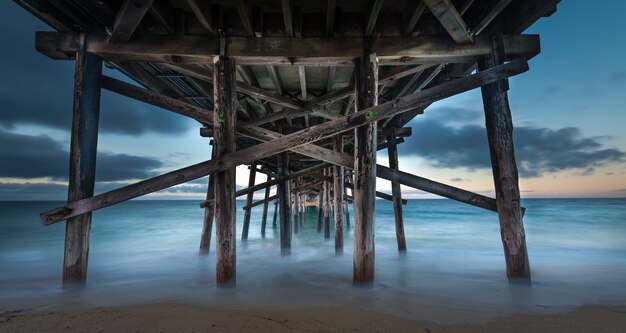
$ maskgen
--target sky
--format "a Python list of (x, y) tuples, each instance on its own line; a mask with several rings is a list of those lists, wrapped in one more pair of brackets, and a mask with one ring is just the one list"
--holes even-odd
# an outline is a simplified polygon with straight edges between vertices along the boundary
[[(540, 20), (524, 33), (541, 34), (542, 52), (530, 61), (530, 71), (511, 79), (509, 95), (514, 124), (514, 140), (520, 177), (522, 198), (549, 197), (626, 197), (626, 63), (626, 45), (622, 39), (626, 26), (621, 14), (626, 12), (626, 2), (613, 0), (610, 12), (581, 0), (561, 1), (555, 14)], [(0, 54), (0, 133), (0, 200), (66, 200), (72, 105), (74, 62), (52, 60), (34, 50), (35, 31), (48, 31), (52, 29), (11, 1), (1, 1), (0, 6), (0, 44), (6, 46)], [(96, 192), (100, 193), (143, 179), (209, 159), (211, 150), (207, 139), (199, 136), (199, 124), (194, 121), (103, 90), (98, 147)], [(476, 192), (493, 196), (493, 184), (480, 90), (474, 90), (434, 104), (410, 123), (414, 133), (399, 148), (401, 170)], [(146, 197), (154, 199), (202, 199), (206, 193), (206, 179), (202, 178)], [(409, 198), (432, 198), (436, 196), (403, 186), (403, 196)], [(237, 185), (247, 185), (248, 171), (244, 165), (237, 168)], [(391, 187), (389, 182), (378, 178), (377, 189), (389, 192)], [(388, 165), (387, 151), (380, 151), (377, 158), (379, 164)], [(129, 80), (114, 70), (105, 68), (104, 72), (119, 79)], [(257, 184), (265, 181), (265, 176), (257, 176)]]

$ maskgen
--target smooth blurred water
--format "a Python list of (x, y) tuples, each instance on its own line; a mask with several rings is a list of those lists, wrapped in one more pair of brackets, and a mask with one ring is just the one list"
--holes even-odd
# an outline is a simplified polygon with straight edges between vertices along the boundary
[(292, 256), (281, 258), (278, 228), (272, 228), (273, 204), (269, 206), (267, 238), (260, 237), (261, 205), (253, 210), (248, 242), (240, 241), (243, 202), (238, 200), (237, 249), (237, 289), (221, 290), (215, 288), (214, 242), (208, 258), (197, 255), (203, 212), (196, 201), (131, 201), (95, 212), (91, 233), (88, 285), (84, 290), (63, 290), (60, 285), (65, 223), (44, 227), (39, 223), (38, 214), (63, 203), (57, 202), (0, 202), (0, 309), (32, 308), (45, 309), (58, 307), (115, 305), (148, 302), (186, 302), (235, 307), (290, 307), (352, 305), (407, 316), (438, 320), (436, 309), (479, 313), (483, 316), (521, 310), (527, 311), (558, 310), (589, 303), (626, 304), (626, 199), (530, 199), (523, 202), (527, 210), (525, 224), (533, 282), (532, 286), (511, 285), (507, 282), (497, 214), (448, 200), (412, 200), (403, 208), (408, 251), (405, 255), (398, 254), (395, 236), (393, 208), (388, 201), (376, 201), (376, 285), (370, 289), (352, 288), (352, 228), (344, 230), (344, 256), (335, 256), (333, 239), (327, 240), (316, 231), (317, 210), (310, 206), (304, 227), (293, 237)]

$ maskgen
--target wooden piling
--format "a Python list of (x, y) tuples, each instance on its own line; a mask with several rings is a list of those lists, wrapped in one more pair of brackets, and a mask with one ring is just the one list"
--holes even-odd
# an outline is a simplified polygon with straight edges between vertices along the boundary
[[(244, 211), (244, 218), (242, 232), (242, 239), (243, 241), (247, 240), (250, 222), (252, 208), (250, 207), (252, 203), (254, 192), (252, 191), (247, 193), (246, 204), (249, 208)], [(249, 179), (248, 188), (255, 186), (255, 178), (256, 174), (257, 166), (256, 162), (253, 162), (250, 167)]]
[[(515, 159), (513, 140), (513, 131), (512, 118), (508, 100), (508, 80), (505, 79), (491, 84), (485, 85), (481, 87), (489, 146), (492, 165), (496, 196), (496, 202), (499, 218), (508, 277), (510, 281), (530, 282), (531, 278), (523, 223), (518, 180), (518, 172)], [(504, 56), (502, 36), (493, 36), (493, 51), (491, 55), (478, 61), (479, 70), (485, 70), (504, 63)]]
[[(376, 121), (371, 123), (355, 128), (354, 169), (354, 187), (353, 191), (354, 203), (354, 248), (353, 271), (353, 284), (358, 285), (373, 285), (375, 269), (375, 249), (374, 240), (375, 218), (375, 209), (377, 128)], [(356, 93), (355, 100), (355, 112), (377, 105), (377, 89), (378, 63), (376, 55), (370, 53), (366, 46), (363, 56), (356, 61), (355, 72)], [(367, 114), (371, 118), (375, 116)]]
[(323, 224), (324, 204), (324, 198), (325, 190), (323, 190), (318, 193), (318, 213), (317, 228), (317, 232), (321, 234)]
[[(334, 203), (335, 209), (334, 208), (335, 231), (335, 250), (336, 254), (343, 254), (343, 220), (344, 192), (344, 169), (340, 166), (334, 165), (333, 168)], [(343, 145), (341, 136), (335, 136), (333, 139), (334, 150), (341, 153), (343, 152)]]
[[(103, 59), (86, 51), (87, 47), (84, 33), (80, 40), (80, 48), (76, 53), (72, 129), (71, 136), (68, 202), (72, 202), (93, 196), (95, 181), (95, 175), (101, 88), (100, 83)], [(63, 268), (63, 287), (86, 284), (88, 263), (90, 230), (92, 213), (86, 213), (81, 215), (67, 219), (65, 235), (65, 244)]]
[[(293, 201), (293, 217), (294, 215), (293, 230), (295, 234), (299, 233), (300, 219), (300, 197), (299, 193), (292, 193)], [(300, 183), (298, 182), (294, 182), (296, 185)]]
[[(280, 221), (280, 232), (281, 254), (284, 255), (291, 255), (291, 211), (289, 203), (289, 181), (284, 181), (278, 184), (278, 193)], [(278, 169), (278, 177), (285, 176), (288, 174), (289, 159), (287, 151), (279, 154)]]
[[(324, 239), (330, 239), (330, 203), (331, 205), (330, 196), (330, 186), (328, 182), (324, 182), (323, 187), (324, 193), (325, 191), (324, 198)], [(329, 168), (324, 168), (324, 176), (329, 176), (330, 172), (329, 173)]]
[[(211, 174), (209, 177), (206, 200), (207, 204), (205, 208), (204, 215), (203, 227), (201, 235), (200, 247), (199, 251), (200, 255), (208, 255), (210, 251), (210, 245), (212, 233), (214, 217), (215, 213), (215, 175)], [(213, 149), (212, 156), (213, 158), (215, 155), (215, 149)]]
[[(216, 230), (216, 282), (218, 287), (234, 287), (236, 283), (236, 199), (235, 193), (236, 187), (235, 177), (236, 173), (235, 166), (215, 174), (215, 208)], [(235, 100), (236, 96), (235, 85), (235, 64), (233, 60), (224, 56), (214, 57), (214, 149), (216, 158), (234, 152), (236, 148), (235, 134), (236, 116)]]
[[(269, 203), (270, 192), (271, 186), (267, 186), (265, 190), (265, 197), (264, 195), (265, 202), (263, 208), (262, 218), (261, 229), (261, 234), (262, 238), (265, 238), (266, 225), (267, 219), (267, 215)], [(268, 182), (271, 180), (271, 176), (267, 175), (267, 177), (266, 181)]]
[[(393, 204), (395, 219), (395, 226), (398, 250), (401, 252), (407, 252), (403, 221), (402, 202), (400, 183), (396, 182), (392, 182), (392, 190)], [(387, 136), (388, 148), (387, 146), (389, 162), (389, 167), (394, 170), (399, 170), (397, 146), (395, 142), (395, 127), (390, 125), (390, 135)]]
[(273, 216), (272, 228), (276, 228), (277, 224), (277, 219), (279, 207), (279, 201), (277, 198), (274, 202), (275, 204)]

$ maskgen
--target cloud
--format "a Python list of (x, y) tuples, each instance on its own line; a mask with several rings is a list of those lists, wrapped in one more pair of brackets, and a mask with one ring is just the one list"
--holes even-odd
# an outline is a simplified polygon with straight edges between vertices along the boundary
[[(546, 173), (557, 172), (570, 169), (582, 170), (583, 174), (590, 174), (594, 172), (594, 168), (611, 163), (624, 162), (626, 158), (626, 153), (617, 149), (603, 147), (600, 137), (583, 137), (581, 132), (578, 128), (568, 127), (556, 130), (537, 127), (519, 126), (514, 129), (515, 152), (520, 175), (524, 177), (539, 177)], [(406, 143), (399, 146), (399, 153), (405, 156), (417, 156), (425, 158), (433, 167), (458, 168), (465, 168), (471, 171), (491, 168), (486, 131), (484, 127), (476, 125), (451, 126), (446, 120), (437, 118), (431, 119), (425, 117), (416, 119), (413, 123), (413, 136), (406, 139)]]
[(626, 80), (626, 70), (622, 70), (624, 71), (618, 71), (611, 74), (610, 77), (611, 80), (619, 82), (624, 81)]
[[(0, 127), (11, 128), (17, 125), (32, 124), (67, 130), (71, 127), (74, 65), (74, 61), (58, 61), (52, 60), (37, 52), (33, 47), (35, 30), (51, 30), (34, 17), (13, 3), (3, 1), (0, 5), (0, 10), (3, 14), (3, 26), (12, 28), (8, 29), (0, 29), (0, 44), (12, 46), (4, 48), (0, 55), (0, 62), (11, 65), (0, 66), (0, 99), (2, 103), (0, 111)], [(103, 91), (101, 100), (100, 127), (101, 132), (135, 135), (151, 132), (170, 134), (182, 133), (194, 125), (195, 121), (119, 95)]]
[[(0, 131), (0, 162), (0, 177), (9, 178), (19, 178), (28, 179), (45, 177), (56, 180), (66, 180), (68, 175), (69, 153), (63, 144), (46, 136), (31, 136)], [(132, 179), (142, 179), (151, 177), (155, 175), (154, 170), (161, 167), (162, 163), (154, 158), (104, 152), (98, 152), (96, 170), (96, 179), (100, 181), (116, 181)]]

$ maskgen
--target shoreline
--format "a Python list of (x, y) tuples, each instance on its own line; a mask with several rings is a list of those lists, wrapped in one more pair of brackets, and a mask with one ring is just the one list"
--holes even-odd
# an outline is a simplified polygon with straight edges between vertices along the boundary
[(415, 320), (349, 306), (339, 306), (293, 309), (223, 309), (205, 305), (178, 303), (161, 303), (106, 307), (102, 307), (40, 312), (36, 310), (8, 311), (0, 314), (0, 332), (31, 332), (35, 331), (58, 332), (202, 332), (210, 331), (229, 332), (252, 331), (256, 332), (331, 331), (344, 332), (348, 331), (369, 332), (572, 332), (624, 332), (626, 328), (626, 305), (586, 305), (564, 313), (531, 314), (524, 312), (501, 316), (478, 322), (438, 322), (426, 320)]

